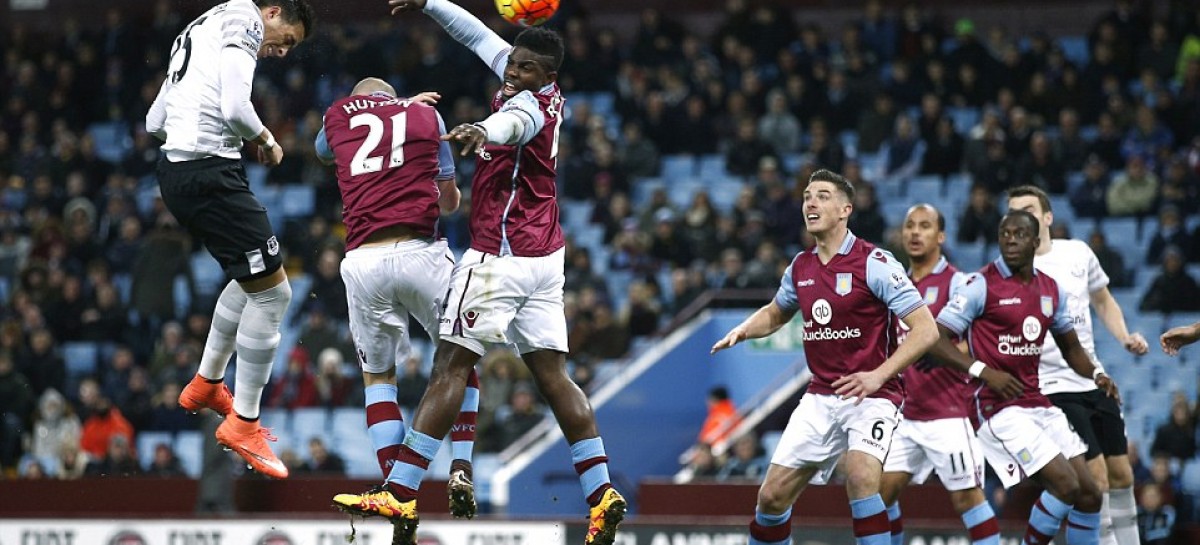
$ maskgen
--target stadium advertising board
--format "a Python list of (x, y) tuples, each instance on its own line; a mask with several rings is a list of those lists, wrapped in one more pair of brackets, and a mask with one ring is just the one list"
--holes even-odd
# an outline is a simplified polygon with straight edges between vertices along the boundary
[[(618, 532), (614, 545), (748, 545), (749, 538), (746, 526), (666, 525), (625, 524)], [(847, 523), (845, 528), (822, 527), (809, 527), (795, 528), (792, 541), (798, 545), (842, 545), (855, 542), (852, 530)], [(971, 541), (963, 531), (928, 531), (906, 529), (906, 545), (970, 545)], [(583, 541), (587, 526), (573, 523), (568, 526), (567, 543), (579, 543)], [(1001, 545), (1020, 545), (1020, 540), (1015, 537), (1001, 538)]]
[[(302, 520), (168, 520), (154, 521), (16, 519), (0, 521), (0, 545), (341, 545), (349, 543), (350, 525), (344, 520), (306, 521)], [(533, 523), (474, 521), (467, 523), (428, 521), (421, 524), (417, 537), (417, 545), (564, 545), (565, 526), (554, 522)], [(383, 520), (355, 521), (354, 545), (390, 545), (392, 538), (392, 526)]]

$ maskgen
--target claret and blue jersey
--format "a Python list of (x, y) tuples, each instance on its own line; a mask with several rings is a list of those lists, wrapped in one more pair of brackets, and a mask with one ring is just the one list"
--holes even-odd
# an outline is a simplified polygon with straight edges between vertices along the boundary
[[(836, 255), (826, 264), (822, 264), (815, 251), (803, 251), (796, 256), (785, 272), (774, 302), (785, 312), (798, 313), (803, 322), (805, 349), (809, 367), (814, 376), (809, 392), (834, 395), (832, 383), (842, 376), (875, 369), (888, 358), (893, 347), (894, 319), (904, 318), (925, 304), (898, 261), (888, 252), (848, 232)], [(871, 397), (887, 398), (899, 407), (904, 397), (900, 382), (893, 378)]]

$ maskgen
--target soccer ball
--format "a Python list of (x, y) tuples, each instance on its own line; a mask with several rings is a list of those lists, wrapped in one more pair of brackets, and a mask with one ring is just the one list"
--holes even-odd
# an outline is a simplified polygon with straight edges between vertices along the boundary
[(559, 7), (559, 0), (495, 0), (495, 4), (500, 16), (510, 23), (522, 26), (534, 26), (542, 24), (551, 18)]

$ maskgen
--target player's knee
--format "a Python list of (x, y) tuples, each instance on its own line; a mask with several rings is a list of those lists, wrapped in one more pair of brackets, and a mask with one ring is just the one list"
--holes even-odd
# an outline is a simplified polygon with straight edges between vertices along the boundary
[(773, 485), (769, 482), (764, 482), (760, 488), (758, 493), (757, 504), (760, 511), (772, 514), (777, 514), (785, 512), (791, 505), (796, 500), (787, 494), (781, 488)]
[(1127, 457), (1122, 457), (1123, 461), (1108, 464), (1106, 475), (1107, 479), (1108, 489), (1120, 489), (1132, 487), (1134, 483), (1132, 470)]
[(1078, 500), (1080, 493), (1080, 485), (1078, 479), (1072, 474), (1063, 476), (1052, 481), (1048, 487), (1052, 495), (1067, 505), (1075, 505)]
[(880, 474), (872, 468), (861, 466), (851, 467), (847, 464), (846, 482), (847, 490), (852, 498), (863, 498), (880, 492)]
[(956, 511), (961, 514), (984, 502), (985, 500), (982, 490), (978, 488), (970, 488), (972, 489), (960, 490), (950, 492), (950, 497), (952, 505)]

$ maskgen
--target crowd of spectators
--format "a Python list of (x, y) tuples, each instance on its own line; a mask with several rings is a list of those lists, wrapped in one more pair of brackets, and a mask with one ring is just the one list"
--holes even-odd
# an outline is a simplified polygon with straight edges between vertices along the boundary
[[(580, 6), (566, 3), (555, 21), (568, 50), (560, 80), (571, 108), (561, 132), (560, 185), (564, 201), (588, 203), (586, 223), (602, 232), (600, 244), (568, 242), (566, 300), (574, 378), (587, 388), (595, 373), (594, 362), (620, 357), (710, 289), (773, 289), (792, 254), (807, 244), (800, 199), (808, 172), (821, 167), (843, 172), (859, 189), (851, 229), (896, 250), (897, 217), (888, 217), (879, 199), (915, 176), (941, 176), (967, 198), (953, 214), (956, 243), (994, 243), (1004, 188), (1033, 182), (1069, 204), (1074, 217), (1089, 220), (1125, 216), (1153, 219), (1153, 242), (1145, 256), (1106, 246), (1104, 232), (1077, 221), (1118, 286), (1149, 264), (1163, 267), (1146, 291), (1142, 310), (1198, 310), (1200, 292), (1185, 263), (1200, 261), (1200, 232), (1193, 230), (1200, 196), (1200, 14), (1181, 1), (1153, 14), (1120, 0), (1093, 25), (1082, 54), (1066, 51), (1056, 36), (941, 19), (914, 1), (896, 9), (871, 0), (853, 21), (834, 27), (766, 2), (731, 0), (714, 32), (701, 34), (653, 8), (645, 8), (631, 37), (596, 23)], [(42, 472), (66, 476), (85, 473), (89, 460), (110, 460), (107, 471), (123, 472), (120, 455), (138, 431), (184, 431), (198, 426), (173, 403), (179, 389), (195, 372), (213, 304), (193, 282), (190, 256), (201, 249), (153, 196), (157, 143), (141, 126), (166, 69), (171, 41), (192, 16), (161, 0), (143, 18), (111, 8), (101, 22), (67, 20), (53, 33), (12, 25), (0, 34), (0, 453), (0, 466), (14, 476), (25, 453), (62, 462)], [(364, 76), (384, 76), (404, 92), (437, 90), (447, 124), (481, 119), (496, 82), (474, 56), (420, 17), (403, 24), (325, 24), (287, 59), (261, 61), (253, 95), (259, 112), (287, 152), (283, 164), (265, 173), (266, 186), (308, 185), (316, 189), (314, 214), (284, 222), (280, 237), (292, 276), (309, 278), (312, 288), (289, 324), (300, 338), (263, 398), (265, 408), (360, 406), (362, 387), (346, 332), (347, 306), (337, 266), (344, 252), (336, 183), (310, 151), (324, 107)], [(519, 360), (500, 352), (484, 360), (479, 447), (499, 451), (545, 415)], [(682, 207), (666, 187), (640, 190), (661, 174), (663, 156), (717, 157), (742, 190), (727, 208), (701, 190)], [(98, 365), (93, 373), (72, 373), (62, 346), (77, 341), (98, 343)], [(412, 406), (424, 387), (421, 365), (404, 363), (401, 403)], [(460, 211), (442, 221), (453, 247), (466, 248), (469, 197)], [(466, 194), (473, 164), (462, 161), (458, 168)], [(510, 39), (516, 30), (497, 21), (497, 29)]]

